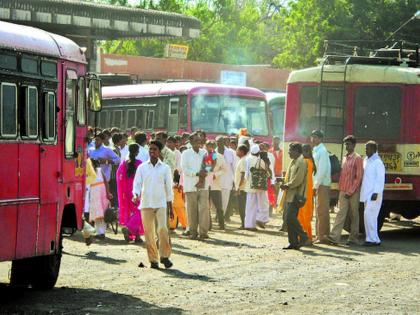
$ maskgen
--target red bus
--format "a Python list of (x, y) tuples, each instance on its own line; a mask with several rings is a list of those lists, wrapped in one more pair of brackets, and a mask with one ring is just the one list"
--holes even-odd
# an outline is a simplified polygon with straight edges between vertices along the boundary
[(100, 85), (97, 79), (90, 79), (86, 74), (87, 65), (83, 50), (69, 39), (34, 28), (4, 22), (0, 22), (0, 206), (0, 261), (12, 261), (11, 280), (12, 285), (30, 285), (36, 288), (46, 289), (54, 287), (59, 272), (62, 249), (62, 235), (64, 229), (71, 230), (80, 229), (82, 224), (82, 209), (84, 194), (84, 188), (86, 147), (85, 138), (87, 133), (86, 118), (86, 85), (89, 80), (89, 103), (100, 109)]
[(187, 132), (191, 132), (197, 129), (202, 129), (211, 136), (221, 134), (238, 134), (239, 129), (244, 127), (258, 139), (269, 141), (270, 133), (268, 122), (268, 111), (264, 93), (255, 88), (193, 82), (172, 82), (170, 83), (144, 84), (103, 87), (102, 92), (103, 108), (99, 116), (98, 123), (100, 127), (118, 127), (125, 130), (133, 126), (145, 131), (164, 130), (171, 134)]
[[(320, 66), (294, 71), (290, 75), (288, 80), (285, 119), (285, 148), (292, 141), (308, 142), (312, 129), (322, 129), (326, 135), (324, 141), (329, 151), (340, 157), (344, 155), (342, 141), (344, 135), (353, 134), (359, 140), (356, 149), (361, 155), (365, 155), (363, 142), (373, 140), (379, 143), (379, 152), (386, 167), (386, 181), (383, 204), (379, 218), (379, 226), (382, 226), (383, 220), (390, 211), (400, 214), (406, 218), (412, 219), (420, 215), (420, 112), (416, 109), (420, 103), (420, 86), (419, 51), (401, 49), (381, 49), (374, 51), (372, 57), (352, 56), (325, 56)], [(285, 159), (286, 166), (289, 161)], [(335, 184), (331, 187), (337, 189)]]

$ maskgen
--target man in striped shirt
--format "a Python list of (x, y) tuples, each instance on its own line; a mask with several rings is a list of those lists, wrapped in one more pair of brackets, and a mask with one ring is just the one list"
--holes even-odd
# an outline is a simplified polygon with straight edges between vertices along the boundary
[(356, 144), (356, 139), (353, 135), (349, 135), (343, 139), (343, 140), (347, 153), (343, 160), (339, 183), (339, 212), (338, 212), (332, 229), (328, 239), (331, 243), (336, 244), (340, 242), (342, 229), (343, 229), (347, 216), (350, 210), (351, 225), (351, 229), (347, 244), (359, 244), (358, 238), (359, 232), (359, 210), (360, 189), (363, 176), (363, 160), (361, 156), (354, 151)]

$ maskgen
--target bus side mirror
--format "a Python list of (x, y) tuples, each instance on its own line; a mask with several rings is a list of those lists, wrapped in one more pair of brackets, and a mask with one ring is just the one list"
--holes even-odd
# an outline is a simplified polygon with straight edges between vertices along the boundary
[(90, 111), (97, 112), (101, 111), (102, 107), (101, 82), (101, 80), (95, 77), (91, 77), (90, 79), (89, 77), (88, 96), (88, 106), (90, 110)]

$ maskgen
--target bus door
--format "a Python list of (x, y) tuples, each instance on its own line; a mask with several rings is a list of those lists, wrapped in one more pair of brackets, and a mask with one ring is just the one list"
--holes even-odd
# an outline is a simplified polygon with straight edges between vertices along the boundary
[[(19, 118), (20, 131), (20, 135), (23, 141), (19, 141), (19, 150), (18, 167), (19, 171), (18, 196), (18, 225), (16, 249), (16, 258), (20, 258), (34, 256), (37, 251), (36, 245), (37, 235), (38, 217), (40, 209), (39, 205), (40, 199), (40, 163), (40, 145), (38, 141), (39, 132), (38, 123), (38, 115), (40, 95), (38, 87), (34, 84), (20, 87), (20, 104), (21, 114)], [(28, 62), (25, 57), (21, 59), (23, 63)], [(32, 59), (35, 63), (36, 68), (36, 60)]]
[(179, 98), (170, 98), (169, 101), (169, 105), (168, 124), (168, 133), (171, 134), (176, 134), (178, 130), (178, 125), (179, 117), (178, 119), (179, 107)]
[(10, 119), (10, 117), (16, 117), (17, 113), (17, 85), (9, 83), (7, 79), (0, 78), (0, 103), (2, 115), (0, 117), (0, 150), (2, 153), (0, 156), (1, 173), (0, 204), (0, 228), (2, 232), (2, 239), (0, 242), (0, 261), (13, 259), (15, 255), (17, 229), (18, 201), (18, 179), (19, 169), (18, 171), (19, 144), (13, 140), (13, 142), (3, 141), (11, 138), (16, 139), (17, 130), (16, 119)]
[(62, 179), (62, 175), (60, 171), (60, 161), (62, 158), (60, 142), (57, 133), (57, 123), (62, 113), (57, 113), (58, 101), (56, 90), (50, 90), (48, 89), (43, 91), (42, 100), (42, 114), (40, 115), (42, 124), (42, 143), (40, 146), (40, 174), (39, 178), (40, 184), (40, 204), (38, 233), (37, 254), (49, 254), (53, 245), (53, 250), (55, 243), (51, 245), (51, 241), (54, 241), (57, 233), (57, 220), (58, 202), (59, 198), (58, 193), (58, 187), (59, 183)]

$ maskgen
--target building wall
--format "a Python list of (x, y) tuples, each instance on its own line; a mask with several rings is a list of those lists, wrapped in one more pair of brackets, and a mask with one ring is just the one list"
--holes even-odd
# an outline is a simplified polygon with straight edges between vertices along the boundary
[(247, 86), (263, 89), (274, 90), (285, 90), (288, 76), (290, 72), (289, 70), (272, 68), (268, 66), (241, 66), (175, 59), (146, 57), (140, 56), (128, 56), (109, 54), (101, 54), (100, 59), (100, 68), (97, 72), (104, 73), (129, 74), (138, 78), (139, 81), (151, 81), (180, 80), (190, 80), (208, 82), (220, 82), (220, 74), (221, 70), (246, 72), (247, 80)]

